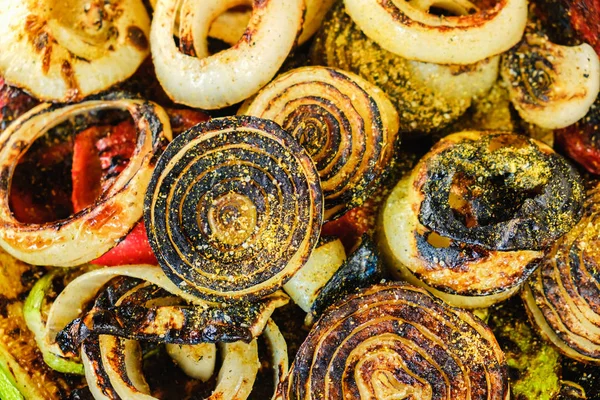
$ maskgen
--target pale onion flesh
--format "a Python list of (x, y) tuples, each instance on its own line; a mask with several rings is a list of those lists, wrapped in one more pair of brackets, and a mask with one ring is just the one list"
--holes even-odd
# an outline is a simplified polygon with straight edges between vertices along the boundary
[[(13, 122), (0, 136), (0, 164), (7, 173), (0, 187), (0, 246), (16, 258), (31, 264), (67, 267), (80, 265), (99, 257), (117, 244), (141, 218), (143, 213), (143, 198), (156, 161), (155, 155), (161, 151), (165, 141), (172, 139), (169, 117), (160, 106), (143, 100), (125, 99), (110, 100), (94, 100), (62, 107), (45, 103), (36, 107)], [(129, 112), (133, 118), (138, 134), (137, 146), (129, 163), (112, 184), (93, 204), (63, 220), (41, 224), (22, 223), (14, 218), (9, 206), (9, 194), (12, 177), (20, 159), (35, 140), (60, 123), (74, 116), (94, 111), (116, 109)]]
[[(233, 46), (244, 33), (246, 27), (251, 16), (251, 11), (241, 10), (229, 10), (216, 18), (212, 23), (210, 27), (209, 36), (223, 41)], [(300, 45), (306, 42), (319, 28), (324, 19), (327, 12), (335, 2), (335, 0), (306, 0), (306, 10), (302, 27), (302, 31), (298, 39), (298, 44)], [(240, 0), (241, 5), (246, 5), (251, 6), (251, 0)]]
[(563, 46), (550, 42), (547, 37), (533, 33), (526, 36), (521, 44), (503, 56), (503, 60), (501, 74), (508, 87), (511, 102), (525, 121), (546, 129), (558, 129), (570, 126), (585, 116), (596, 99), (600, 91), (600, 61), (594, 49), (586, 43), (576, 46)]
[(346, 259), (346, 254), (342, 242), (337, 239), (316, 248), (308, 259), (306, 263), (283, 287), (286, 292), (298, 306), (306, 312), (310, 312), (312, 304), (317, 297), (321, 288), (325, 285), (340, 267)]
[(185, 0), (181, 8), (190, 12), (184, 17), (194, 22), (191, 28), (184, 31), (191, 34), (196, 57), (185, 54), (178, 49), (173, 39), (173, 32), (178, 12), (180, 9), (178, 0), (159, 0), (156, 5), (151, 32), (151, 50), (158, 80), (168, 94), (175, 102), (198, 108), (211, 109), (222, 108), (240, 102), (254, 94), (274, 76), (291, 50), (301, 28), (304, 5), (303, 0), (255, 1), (253, 5), (253, 13), (246, 32), (236, 45), (217, 54), (208, 55), (207, 38), (210, 23), (214, 18), (229, 8), (231, 4), (235, 5), (239, 0), (226, 1), (208, 0), (210, 1)]
[(183, 371), (187, 375), (193, 378), (206, 382), (213, 374), (215, 370), (217, 351), (215, 343), (201, 343), (194, 345), (188, 345), (166, 344), (166, 350), (169, 355)]
[[(446, 16), (442, 18), (427, 12), (430, 5), (438, 5), (425, 2), (421, 5), (402, 0), (383, 1), (379, 0), (345, 0), (347, 12), (363, 31), (368, 36), (385, 49), (408, 59), (441, 64), (470, 64), (501, 53), (509, 49), (521, 39), (527, 20), (527, 0), (499, 0), (492, 9), (479, 11), (465, 16)], [(464, 1), (459, 3), (454, 11), (462, 11)]]
[(106, 2), (62, 1), (58, 0), (38, 1), (7, 0), (2, 2), (0, 16), (0, 73), (10, 84), (24, 89), (39, 99), (50, 101), (77, 101), (91, 94), (97, 93), (131, 77), (149, 53), (150, 20), (142, 0), (125, 0)]

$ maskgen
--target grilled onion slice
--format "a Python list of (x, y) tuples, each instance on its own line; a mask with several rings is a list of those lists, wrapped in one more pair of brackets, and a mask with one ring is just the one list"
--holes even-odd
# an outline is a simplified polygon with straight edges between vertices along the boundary
[[(244, 33), (246, 27), (251, 17), (251, 11), (242, 11), (235, 10), (225, 12), (214, 20), (210, 26), (209, 36), (223, 41), (233, 46)], [(306, 42), (319, 28), (327, 12), (336, 0), (305, 0), (306, 4), (306, 10), (304, 16), (304, 21), (302, 27), (302, 31), (298, 39), (298, 44), (300, 45)], [(239, 0), (240, 5), (251, 5), (252, 0)]]
[[(347, 12), (365, 34), (385, 49), (408, 59), (441, 64), (470, 64), (501, 53), (509, 49), (519, 41), (524, 31), (527, 19), (527, 2), (523, 0), (500, 0), (489, 10), (479, 10), (467, 1), (421, 1), (411, 2), (399, 0), (344, 0)], [(441, 16), (429, 14), (429, 8), (438, 6), (458, 14), (463, 14), (465, 10), (467, 15), (457, 16)]]
[[(272, 79), (290, 51), (301, 28), (304, 0), (253, 1), (253, 13), (245, 33), (233, 47), (214, 55), (208, 54), (207, 36), (210, 23), (214, 18), (232, 6), (239, 4), (239, 0), (222, 1), (218, 0), (159, 0), (156, 5), (152, 22), (151, 39), (151, 49), (157, 77), (166, 92), (175, 102), (204, 109), (217, 109), (240, 102), (251, 96)], [(180, 43), (184, 46), (178, 50), (173, 37), (177, 15), (180, 10)]]
[(576, 226), (556, 243), (523, 289), (522, 295), (532, 322), (538, 329), (542, 336), (551, 341), (562, 354), (582, 362), (600, 364), (600, 306), (598, 302), (600, 291), (598, 272), (600, 257), (598, 250), (600, 234), (600, 193), (597, 187), (586, 200), (584, 207), (584, 216)]
[(499, 67), (499, 57), (492, 57), (470, 65), (442, 65), (409, 60), (384, 49), (365, 35), (346, 13), (343, 2), (339, 2), (328, 15), (311, 48), (310, 57), (314, 64), (337, 68), (355, 73), (382, 89), (389, 97), (400, 115), (400, 130), (410, 135), (422, 134), (442, 128), (454, 121), (468, 109), (474, 98), (485, 95), (497, 80)]
[(13, 85), (25, 89), (39, 99), (50, 101), (77, 101), (87, 96), (107, 89), (113, 85), (130, 77), (149, 54), (148, 40), (150, 29), (150, 21), (142, 0), (99, 1), (65, 1), (59, 0), (33, 1), (8, 0), (3, 2), (0, 18), (0, 74)]
[(390, 101), (380, 89), (354, 74), (336, 69), (321, 67), (302, 67), (281, 75), (259, 92), (257, 96), (244, 104), (238, 113), (274, 120), (294, 136), (307, 151), (315, 163), (319, 172), (325, 203), (324, 220), (335, 219), (350, 209), (362, 204), (365, 199), (373, 193), (392, 160), (398, 127), (398, 115)]
[(410, 175), (399, 182), (384, 205), (381, 215), (380, 228), (381, 248), (388, 264), (396, 275), (414, 284), (424, 286), (438, 296), (454, 305), (469, 308), (486, 307), (515, 293), (523, 281), (529, 276), (547, 248), (579, 220), (583, 197), (583, 188), (577, 172), (562, 158), (545, 145), (527, 137), (499, 132), (484, 132), (467, 131), (448, 136), (440, 141), (419, 163)]
[(198, 125), (177, 137), (162, 155), (154, 172), (145, 200), (145, 221), (150, 243), (161, 266), (167, 275), (181, 290), (210, 301), (229, 302), (258, 299), (279, 289), (306, 261), (317, 242), (322, 221), (323, 202), (317, 169), (305, 151), (292, 137), (273, 122), (253, 117), (240, 116), (215, 119)]
[(372, 286), (330, 307), (313, 328), (299, 350), (288, 376), (281, 387), (281, 399), (384, 399), (407, 398), (430, 399), (509, 399), (508, 375), (503, 354), (491, 331), (480, 320), (464, 310), (453, 308), (434, 298), (425, 291), (405, 284)]
[[(36, 265), (71, 266), (79, 265), (97, 258), (117, 244), (118, 240), (125, 236), (142, 217), (144, 191), (149, 181), (158, 155), (163, 149), (166, 141), (171, 139), (171, 130), (168, 116), (162, 108), (153, 103), (115, 95), (67, 106), (41, 104), (14, 121), (0, 136), (0, 163), (3, 172), (0, 177), (0, 245), (13, 256), (28, 263)], [(136, 148), (128, 164), (111, 185), (93, 204), (63, 220), (41, 224), (22, 223), (15, 219), (9, 207), (9, 193), (12, 177), (20, 158), (34, 142), (51, 128), (72, 117), (97, 110), (119, 109), (130, 113), (138, 132)]]
[(556, 129), (567, 127), (584, 117), (598, 96), (600, 89), (600, 63), (597, 54), (591, 46), (584, 43), (578, 46), (563, 46), (550, 42), (547, 36), (532, 30), (526, 34), (520, 44), (504, 55), (502, 63), (502, 76), (508, 87), (511, 101), (523, 119), (543, 128)]

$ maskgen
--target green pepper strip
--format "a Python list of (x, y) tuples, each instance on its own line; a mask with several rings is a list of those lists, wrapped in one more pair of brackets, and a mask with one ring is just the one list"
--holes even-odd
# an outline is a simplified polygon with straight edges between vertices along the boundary
[(23, 312), (25, 321), (28, 327), (34, 334), (36, 342), (43, 356), (45, 363), (51, 368), (59, 372), (72, 374), (83, 375), (84, 371), (83, 364), (65, 359), (51, 352), (48, 344), (45, 339), (45, 326), (42, 321), (41, 310), (42, 304), (46, 294), (51, 285), (53, 279), (56, 275), (55, 270), (38, 280), (30, 292), (24, 304)]
[(3, 361), (5, 360), (0, 360), (0, 398), (4, 400), (23, 400), (24, 398), (16, 386), (13, 375), (7, 370), (7, 366)]

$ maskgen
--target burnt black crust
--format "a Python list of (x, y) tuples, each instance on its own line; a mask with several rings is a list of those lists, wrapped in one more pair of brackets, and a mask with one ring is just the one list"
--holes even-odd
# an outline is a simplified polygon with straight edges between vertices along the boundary
[[(490, 251), (543, 250), (570, 229), (580, 218), (583, 199), (583, 184), (576, 170), (559, 155), (541, 151), (532, 139), (522, 136), (500, 133), (485, 135), (478, 141), (464, 139), (428, 160), (426, 180), (422, 187), (424, 198), (419, 213), (419, 221), (426, 227), (442, 236)], [(450, 191), (454, 177), (458, 174), (466, 175), (483, 188), (483, 195), (473, 200), (472, 204), (479, 224), (469, 228), (455, 215), (449, 203)], [(514, 148), (513, 152), (504, 153), (507, 158), (514, 154), (515, 159), (490, 158), (496, 150), (488, 150), (491, 143), (498, 140), (507, 142), (499, 149)], [(545, 175), (545, 179), (529, 179), (525, 174), (536, 168), (539, 177)], [(509, 163), (516, 163), (516, 172), (507, 171)], [(524, 156), (512, 143), (518, 143), (521, 148), (526, 150)], [(511, 207), (505, 203), (506, 199), (518, 203)]]

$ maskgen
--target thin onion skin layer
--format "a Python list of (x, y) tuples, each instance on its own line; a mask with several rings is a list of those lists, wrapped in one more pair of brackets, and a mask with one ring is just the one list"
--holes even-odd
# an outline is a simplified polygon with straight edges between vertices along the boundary
[(39, 99), (47, 101), (78, 101), (88, 96), (105, 90), (131, 76), (149, 54), (150, 19), (141, 0), (122, 0), (90, 5), (85, 9), (84, 2), (48, 1), (30, 1), (10, 0), (3, 2), (0, 17), (0, 35), (3, 39), (0, 43), (0, 73), (12, 85), (25, 89)]
[(307, 151), (315, 163), (319, 171), (325, 203), (325, 220), (333, 219), (361, 204), (375, 189), (385, 174), (393, 157), (399, 125), (398, 116), (391, 102), (381, 90), (355, 74), (337, 69), (322, 67), (303, 67), (288, 72), (278, 77), (242, 106), (239, 113), (273, 120), (294, 136)]
[(187, 11), (180, 18), (193, 21), (187, 34), (180, 37), (181, 43), (191, 43), (194, 50), (194, 55), (189, 55), (190, 51), (182, 51), (178, 49), (173, 38), (173, 32), (179, 8), (178, 0), (160, 0), (156, 5), (152, 22), (151, 37), (151, 49), (157, 77), (166, 92), (175, 102), (193, 107), (207, 109), (219, 109), (243, 101), (255, 93), (273, 78), (292, 49), (302, 25), (304, 6), (304, 0), (254, 0), (252, 15), (245, 33), (233, 47), (213, 55), (208, 55), (207, 36), (212, 18), (240, 2), (236, 0), (229, 1), (215, 0), (185, 0), (181, 9)]
[(442, 64), (471, 64), (506, 51), (519, 41), (524, 31), (527, 18), (527, 2), (523, 0), (500, 0), (490, 9), (475, 12), (469, 15), (439, 17), (416, 7), (410, 2), (387, 0), (345, 0), (344, 2), (348, 13), (365, 34), (387, 50), (412, 60)]
[(600, 365), (600, 279), (598, 269), (600, 262), (600, 191), (595, 187), (586, 200), (584, 207), (584, 215), (578, 224), (555, 244), (524, 288), (522, 294), (531, 320), (543, 337), (551, 341), (561, 353), (578, 361)]
[[(129, 98), (120, 93), (68, 106), (41, 104), (14, 121), (0, 136), (0, 245), (13, 256), (30, 264), (70, 267), (83, 264), (97, 258), (112, 248), (129, 232), (142, 216), (144, 194), (159, 155), (172, 135), (168, 116), (160, 106), (147, 101)], [(9, 207), (9, 193), (13, 174), (21, 157), (35, 141), (51, 128), (76, 115), (101, 110), (117, 109), (129, 112), (138, 132), (136, 148), (127, 166), (119, 175), (111, 186), (92, 204), (81, 211), (61, 220), (42, 224), (22, 223), (15, 219)]]
[(228, 302), (258, 299), (279, 289), (306, 261), (317, 242), (322, 222), (323, 202), (318, 173), (311, 159), (297, 142), (274, 122), (247, 116), (214, 119), (196, 126), (176, 138), (161, 157), (155, 170), (145, 200), (145, 221), (151, 246), (167, 276), (182, 290), (209, 301)]
[(425, 399), (509, 399), (508, 376), (504, 356), (491, 331), (478, 319), (466, 311), (448, 306), (421, 289), (405, 284), (375, 285), (360, 291), (329, 308), (313, 328), (299, 350), (287, 378), (280, 387), (280, 399), (402, 398), (408, 396)]
[[(447, 136), (424, 157), (409, 176), (400, 181), (387, 200), (380, 217), (380, 244), (386, 261), (396, 275), (414, 284), (423, 285), (453, 305), (472, 308), (489, 306), (514, 294), (522, 282), (530, 275), (547, 248), (579, 220), (584, 195), (582, 183), (576, 171), (562, 158), (545, 145), (527, 137), (497, 132), (482, 132), (468, 131)], [(506, 198), (512, 198), (510, 206), (506, 202)]]

